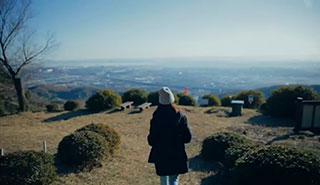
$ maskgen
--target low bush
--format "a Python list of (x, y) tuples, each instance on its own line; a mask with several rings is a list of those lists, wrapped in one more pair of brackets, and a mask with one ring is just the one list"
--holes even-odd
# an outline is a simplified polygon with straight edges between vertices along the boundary
[(120, 137), (118, 133), (112, 128), (106, 125), (100, 123), (98, 124), (90, 124), (79, 129), (75, 132), (90, 131), (94, 132), (102, 136), (108, 143), (111, 155), (112, 154), (113, 154), (115, 150), (119, 149), (120, 143)]
[(93, 168), (101, 165), (102, 160), (109, 155), (110, 147), (103, 136), (95, 132), (89, 131), (79, 131), (64, 137), (58, 146), (58, 151), (57, 156), (63, 163), (74, 167), (81, 171), (91, 170)]
[(134, 105), (139, 105), (146, 102), (147, 100), (148, 95), (146, 91), (141, 89), (136, 88), (132, 89), (131, 89), (123, 93), (122, 98), (123, 102), (129, 101), (133, 101), (134, 103)]
[(282, 185), (286, 184), (295, 185), (316, 185), (320, 184), (320, 162), (318, 158), (311, 153), (293, 148), (291, 148), (280, 146), (264, 146), (266, 147), (261, 147), (255, 150), (251, 150), (241, 157), (236, 161), (236, 165), (232, 173), (233, 180), (235, 185), (271, 185), (269, 184), (278, 185)]
[(2, 116), (6, 115), (6, 109), (5, 108), (4, 101), (1, 101), (0, 99), (0, 116)]
[(237, 159), (243, 156), (249, 151), (258, 147), (259, 147), (259, 144), (255, 142), (248, 139), (244, 139), (243, 141), (244, 141), (243, 143), (239, 143), (231, 144), (230, 147), (225, 150), (225, 154), (223, 164), (224, 162), (225, 167), (229, 168), (233, 168)]
[(48, 112), (56, 112), (60, 110), (59, 105), (57, 104), (48, 104), (50, 105), (46, 105), (46, 108)]
[(232, 94), (228, 94), (224, 96), (221, 98), (221, 106), (230, 107), (231, 107), (231, 102), (235, 97), (236, 96)]
[[(226, 150), (230, 147), (236, 145), (244, 144), (247, 143), (251, 143), (251, 140), (247, 139), (247, 138), (236, 133), (230, 132), (220, 132), (212, 135), (206, 138), (205, 139), (202, 144), (201, 157), (205, 160), (213, 160), (223, 162), (225, 161)], [(233, 155), (231, 153), (230, 157)]]
[(10, 153), (4, 156), (0, 157), (0, 181), (2, 185), (34, 185), (34, 184), (39, 185), (45, 185), (50, 184), (55, 181), (57, 176), (56, 171), (54, 164), (53, 156), (49, 154), (43, 152), (27, 151), (20, 151), (18, 152)]
[(296, 108), (295, 103), (297, 99), (297, 97), (301, 97), (305, 100), (312, 100), (319, 99), (319, 96), (313, 89), (300, 86), (284, 86), (272, 91), (270, 96), (267, 100), (266, 109), (269, 114), (273, 116), (280, 117), (293, 117), (295, 116)]
[(68, 100), (64, 105), (64, 110), (68, 111), (72, 111), (80, 108), (81, 106), (81, 102), (78, 100)]
[(183, 95), (179, 97), (179, 105), (195, 106), (197, 106), (197, 103), (193, 97), (189, 95)]
[(89, 110), (96, 111), (101, 111), (116, 107), (117, 105), (118, 107), (121, 103), (121, 97), (116, 93), (111, 90), (107, 89), (103, 90), (102, 90), (91, 96), (86, 102), (86, 106)]
[[(244, 90), (240, 92), (233, 98), (236, 100), (243, 100), (244, 102), (244, 103), (243, 107), (245, 108), (256, 109), (260, 107), (260, 105), (264, 103), (265, 102), (264, 95), (262, 92), (254, 90)], [(249, 95), (252, 95), (253, 97), (253, 102), (250, 104), (248, 100)]]
[(220, 106), (221, 104), (220, 100), (219, 99), (216, 95), (212, 94), (207, 94), (203, 96), (202, 99), (207, 99), (208, 101), (208, 106)]
[(158, 105), (159, 103), (159, 95), (158, 91), (152, 91), (148, 94), (147, 101), (151, 103), (153, 104), (151, 105)]

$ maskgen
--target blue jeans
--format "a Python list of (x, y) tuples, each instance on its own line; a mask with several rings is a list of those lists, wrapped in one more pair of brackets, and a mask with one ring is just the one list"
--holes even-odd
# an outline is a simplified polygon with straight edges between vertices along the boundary
[(169, 176), (160, 176), (160, 185), (178, 185), (179, 180), (178, 175), (173, 175)]

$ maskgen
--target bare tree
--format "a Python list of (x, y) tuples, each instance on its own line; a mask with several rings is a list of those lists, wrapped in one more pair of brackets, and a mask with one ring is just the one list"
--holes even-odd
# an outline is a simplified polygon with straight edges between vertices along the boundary
[(35, 38), (35, 32), (30, 31), (30, 30), (27, 26), (28, 21), (32, 18), (30, 10), (31, 6), (31, 0), (0, 0), (0, 63), (4, 68), (12, 80), (15, 87), (19, 105), (19, 111), (26, 111), (27, 106), (20, 74), (21, 70), (27, 65), (38, 59), (42, 56), (48, 53), (54, 46), (54, 41), (53, 36), (49, 36), (42, 45), (36, 44), (37, 42)]

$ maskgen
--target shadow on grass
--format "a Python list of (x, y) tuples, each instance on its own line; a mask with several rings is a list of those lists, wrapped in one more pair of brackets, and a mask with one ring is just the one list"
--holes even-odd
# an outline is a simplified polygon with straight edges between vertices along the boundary
[(295, 131), (297, 132), (292, 131), (284, 135), (278, 136), (267, 142), (266, 145), (270, 145), (274, 142), (284, 140), (291, 139), (289, 138), (298, 139), (305, 139), (307, 137), (311, 138), (315, 136), (320, 134), (320, 133), (316, 132), (306, 131)]
[(42, 121), (45, 122), (51, 122), (63, 120), (67, 120), (75, 117), (84, 116), (91, 114), (98, 113), (96, 112), (89, 111), (85, 109), (79, 109), (79, 110), (68, 112), (63, 113), (55, 116), (53, 117), (48, 118)]
[(259, 125), (269, 127), (294, 127), (296, 123), (295, 122), (294, 120), (286, 118), (277, 118), (269, 116), (259, 115), (257, 116), (252, 117), (248, 120), (248, 124), (249, 123), (253, 125)]
[(201, 181), (201, 185), (213, 185), (211, 184), (220, 185), (224, 185), (226, 184), (225, 169), (224, 169), (222, 164), (215, 161), (206, 161), (202, 159), (200, 155), (198, 155), (189, 159), (189, 167), (190, 171), (196, 171), (207, 172), (211, 172), (213, 175), (207, 177), (202, 179)]
[(105, 112), (108, 114), (111, 114), (123, 111), (119, 108), (114, 108), (116, 109), (112, 109)]
[(143, 111), (141, 111), (138, 109), (134, 110), (132, 110), (132, 111), (128, 113), (130, 114), (138, 114), (142, 112)]
[(214, 161), (206, 161), (202, 159), (200, 155), (197, 155), (197, 156), (190, 158), (189, 159), (189, 169), (192, 171), (200, 171), (204, 172), (213, 171), (218, 171), (221, 167), (222, 166), (218, 163)]

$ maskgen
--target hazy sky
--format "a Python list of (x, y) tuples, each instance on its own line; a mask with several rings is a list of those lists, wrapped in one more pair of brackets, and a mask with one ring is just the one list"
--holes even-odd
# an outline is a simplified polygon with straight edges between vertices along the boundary
[(39, 34), (44, 35), (48, 32), (53, 32), (60, 46), (49, 58), (70, 60), (77, 59), (122, 58), (176, 57), (219, 56), (232, 57), (236, 56), (309, 59), (320, 59), (320, 0), (143, 0), (33, 0), (33, 10), (36, 16), (30, 24), (37, 29)]

